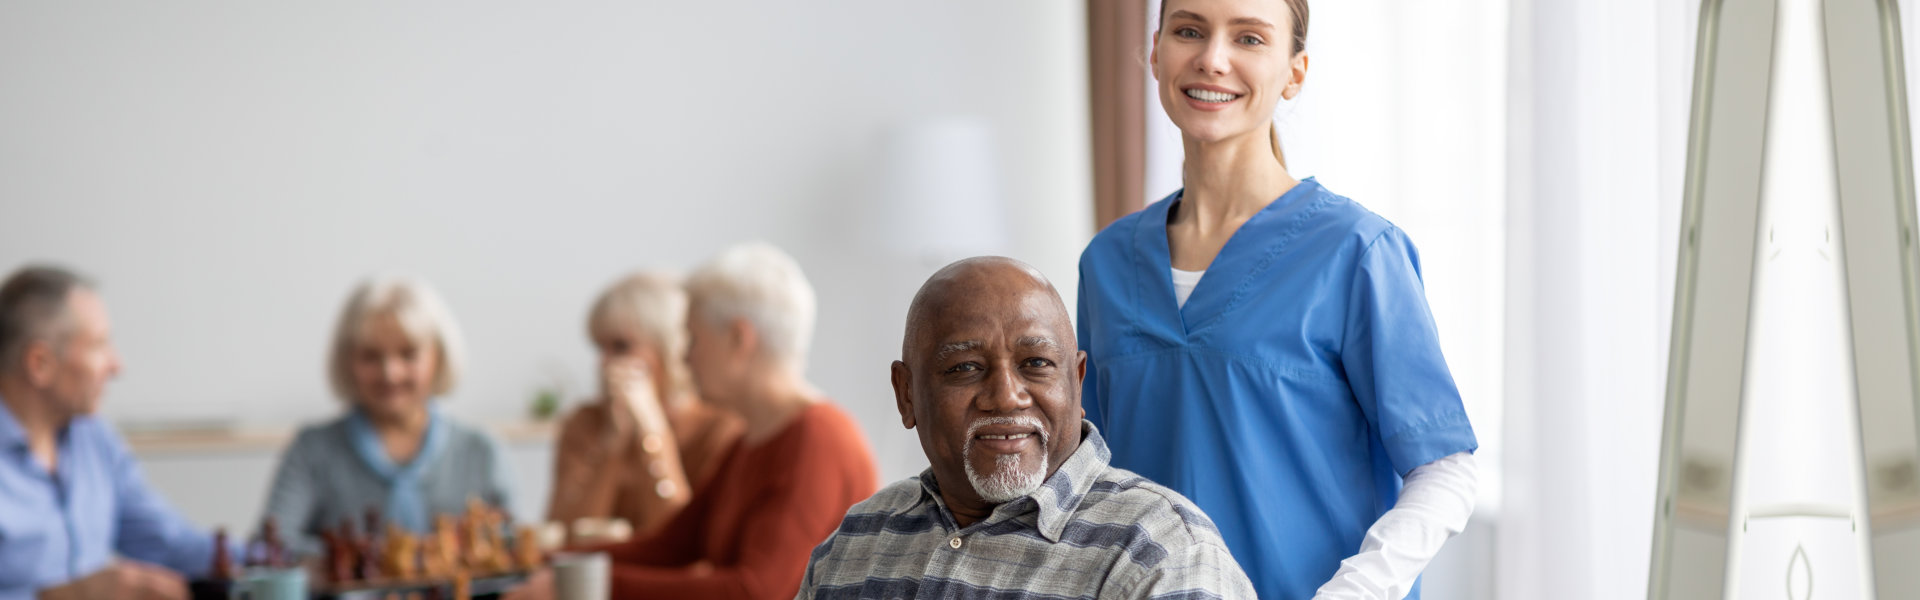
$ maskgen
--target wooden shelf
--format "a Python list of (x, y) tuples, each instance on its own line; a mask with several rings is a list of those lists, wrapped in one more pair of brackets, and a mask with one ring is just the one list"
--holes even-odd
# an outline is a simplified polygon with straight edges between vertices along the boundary
[[(161, 429), (135, 429), (122, 432), (131, 450), (137, 454), (164, 454), (168, 453), (280, 451), (289, 443), (298, 428), (289, 426), (240, 426), (195, 425)], [(558, 425), (551, 421), (505, 421), (486, 423), (485, 428), (505, 444), (551, 443)]]

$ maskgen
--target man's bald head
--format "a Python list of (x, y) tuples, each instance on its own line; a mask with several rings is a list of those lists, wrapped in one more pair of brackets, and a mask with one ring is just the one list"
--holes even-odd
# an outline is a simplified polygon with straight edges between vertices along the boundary
[[(1039, 270), (1019, 260), (998, 256), (981, 256), (956, 261), (935, 272), (916, 293), (909, 307), (902, 350), (902, 358), (912, 363), (916, 349), (924, 349), (932, 325), (943, 319), (953, 318), (965, 308), (977, 308), (983, 303), (1011, 304), (1033, 292), (1044, 292), (1051, 301), (1053, 312), (1057, 313), (1058, 322), (1070, 330), (1070, 321), (1064, 304), (1054, 286)], [(1071, 335), (1062, 335), (1063, 340), (1057, 340), (1073, 349), (1075, 341)]]
[(963, 526), (988, 515), (993, 506), (1033, 492), (1077, 449), (1083, 434), (1079, 387), (1085, 374), (1085, 354), (1079, 351), (1064, 303), (1047, 279), (1030, 265), (1002, 257), (977, 257), (956, 262), (939, 270), (922, 286), (909, 308), (902, 358), (891, 365), (892, 382), (904, 427), (916, 429), (948, 507)]

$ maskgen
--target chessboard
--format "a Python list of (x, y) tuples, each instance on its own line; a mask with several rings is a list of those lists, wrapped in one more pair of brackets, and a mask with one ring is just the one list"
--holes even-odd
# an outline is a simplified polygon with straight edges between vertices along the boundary
[(535, 526), (511, 527), (503, 511), (472, 498), (464, 515), (437, 515), (431, 531), (419, 535), (390, 522), (380, 523), (377, 512), (368, 514), (364, 531), (354, 529), (351, 519), (321, 536), (326, 547), (315, 592), (334, 595), (372, 590), (389, 591), (450, 588), (451, 598), (464, 598), (476, 592), (472, 588), (475, 583), (521, 578), (544, 564), (545, 558)]
[[(464, 515), (437, 514), (429, 532), (415, 532), (382, 518), (378, 510), (367, 510), (362, 528), (350, 518), (320, 534), (326, 553), (298, 561), (292, 560), (271, 518), (263, 524), (261, 534), (247, 544), (241, 566), (274, 569), (305, 569), (311, 597), (325, 599), (463, 600), (496, 596), (522, 582), (532, 573), (546, 564), (539, 528), (529, 525), (514, 526), (502, 510), (477, 499), (470, 499)], [(226, 588), (235, 578), (236, 566), (225, 553), (224, 531), (216, 536), (219, 541), (212, 578), (195, 586)]]
[(360, 582), (350, 586), (316, 587), (311, 596), (314, 600), (449, 600), (462, 599), (483, 600), (497, 597), (518, 586), (527, 579), (528, 573), (520, 572), (458, 580), (415, 579), (410, 581), (390, 580), (375, 582)]

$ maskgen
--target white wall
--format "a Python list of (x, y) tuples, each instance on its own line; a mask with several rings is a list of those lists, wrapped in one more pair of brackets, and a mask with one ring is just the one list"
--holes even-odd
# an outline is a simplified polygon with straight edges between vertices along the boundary
[[(887, 481), (915, 473), (925, 464), (914, 437), (899, 428), (884, 373), (897, 352), (906, 300), (928, 271), (874, 232), (870, 142), (887, 127), (947, 115), (978, 115), (994, 128), (1011, 241), (1005, 251), (1048, 272), (1072, 305), (1077, 254), (1091, 234), (1084, 14), (1080, 2), (911, 3), (857, 0), (828, 3), (754, 2), (617, 3), (339, 3), (260, 5), (207, 2), (9, 3), (0, 9), (0, 270), (42, 259), (76, 267), (102, 281), (127, 369), (106, 398), (105, 415), (124, 422), (213, 418), (272, 425), (323, 419), (339, 411), (322, 377), (323, 343), (339, 305), (353, 281), (378, 270), (417, 274), (439, 287), (467, 332), (472, 360), (467, 379), (446, 405), (455, 415), (484, 422), (519, 418), (536, 387), (558, 380), (586, 394), (591, 355), (582, 331), (585, 306), (603, 284), (637, 266), (687, 268), (737, 240), (768, 239), (796, 254), (820, 291), (822, 306), (811, 376), (863, 422)], [(235, 474), (176, 502), (220, 515), (256, 509), (265, 482)]]

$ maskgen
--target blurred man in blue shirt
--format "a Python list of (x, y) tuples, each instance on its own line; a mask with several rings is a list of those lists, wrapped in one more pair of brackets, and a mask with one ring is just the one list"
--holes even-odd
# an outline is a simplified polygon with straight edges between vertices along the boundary
[(189, 524), (148, 488), (130, 452), (112, 429), (94, 417), (105, 384), (121, 367), (110, 339), (106, 308), (90, 283), (66, 270), (28, 266), (0, 282), (0, 600), (133, 599), (187, 599), (186, 577), (202, 575), (211, 568), (215, 548), (211, 536)]

